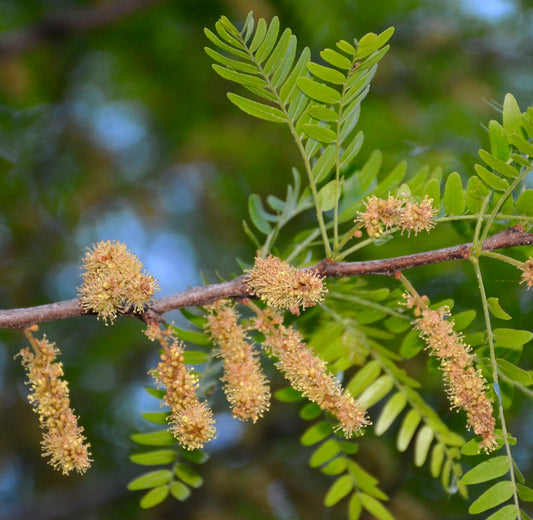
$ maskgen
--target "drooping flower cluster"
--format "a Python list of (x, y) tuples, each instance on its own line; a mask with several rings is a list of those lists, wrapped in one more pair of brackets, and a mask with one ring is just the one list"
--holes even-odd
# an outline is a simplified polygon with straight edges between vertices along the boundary
[(200, 448), (216, 436), (215, 423), (212, 412), (206, 402), (200, 402), (195, 392), (198, 386), (198, 378), (187, 369), (184, 363), (184, 348), (182, 343), (172, 335), (171, 330), (162, 330), (157, 323), (150, 323), (145, 333), (150, 339), (159, 341), (162, 347), (162, 351), (158, 365), (152, 374), (157, 383), (165, 388), (166, 392), (163, 401), (170, 408), (171, 412), (168, 419), (171, 431), (182, 446), (189, 450)]
[(132, 307), (135, 312), (142, 313), (151, 300), (153, 295), (158, 289), (158, 283), (152, 276), (142, 270), (143, 266), (137, 256), (127, 250), (126, 245), (117, 241), (101, 241), (85, 254), (82, 267), (85, 271), (82, 276), (83, 281), (78, 290), (81, 305), (86, 312), (94, 312), (106, 322), (113, 322), (118, 312)]
[(419, 202), (404, 198), (389, 195), (387, 199), (381, 199), (371, 195), (365, 202), (365, 212), (359, 212), (356, 221), (362, 223), (370, 237), (376, 238), (380, 236), (385, 232), (394, 227), (398, 227), (409, 234), (413, 231), (417, 236), (418, 232), (425, 230), (429, 232), (435, 225), (433, 220), (436, 210), (432, 205), (433, 200), (426, 196)]
[(533, 286), (533, 258), (529, 258), (523, 265), (522, 270), (521, 283), (525, 283), (526, 284), (528, 289)]
[(488, 453), (496, 447), (495, 430), (495, 420), (493, 416), (492, 400), (486, 394), (486, 381), (479, 369), (474, 368), (473, 359), (470, 347), (464, 343), (462, 336), (453, 329), (454, 321), (446, 318), (449, 314), (449, 310), (446, 306), (433, 310), (426, 306), (422, 298), (407, 296), (407, 307), (415, 306), (415, 315), (419, 316), (416, 320), (415, 329), (419, 331), (419, 335), (427, 343), (427, 347), (432, 355), (439, 359), (447, 386), (447, 392), (453, 408), (461, 408), (465, 410), (468, 422), (476, 434), (482, 437), (481, 447)]
[(266, 336), (262, 346), (278, 358), (278, 366), (290, 382), (292, 386), (321, 408), (335, 416), (339, 421), (338, 430), (342, 430), (347, 439), (360, 431), (362, 427), (369, 424), (365, 412), (349, 392), (343, 391), (341, 385), (332, 374), (328, 372), (326, 363), (315, 355), (305, 343), (300, 333), (292, 327), (286, 327), (282, 322), (282, 316), (274, 311), (256, 309), (257, 317), (254, 322), (254, 327)]
[(61, 378), (64, 374), (62, 364), (56, 360), (59, 352), (54, 343), (50, 343), (45, 336), (41, 339), (34, 338), (31, 332), (38, 329), (35, 326), (25, 331), (34, 351), (28, 348), (22, 349), (19, 354), (22, 358), (22, 364), (26, 370), (29, 385), (31, 389), (28, 399), (34, 410), (39, 416), (40, 425), (43, 431), (43, 438), (41, 443), (43, 450), (43, 457), (50, 457), (49, 464), (64, 474), (69, 474), (73, 469), (83, 474), (90, 466), (91, 461), (89, 450), (90, 446), (83, 434), (84, 428), (78, 425), (78, 420), (70, 406), (69, 390), (67, 382)]
[(313, 269), (297, 269), (286, 262), (270, 254), (266, 259), (256, 257), (253, 269), (248, 270), (247, 286), (251, 293), (257, 296), (268, 305), (280, 309), (288, 309), (292, 314), (299, 315), (300, 306), (304, 309), (315, 305), (322, 300), (327, 289), (322, 278)]
[(208, 317), (208, 330), (211, 336), (220, 349), (219, 354), (223, 362), (224, 374), (222, 379), (225, 383), (224, 389), (234, 417), (243, 420), (251, 420), (255, 422), (268, 410), (270, 402), (270, 391), (267, 379), (263, 373), (258, 358), (253, 352), (251, 344), (247, 341), (245, 330), (238, 322), (238, 317), (234, 304), (228, 301), (220, 300), (211, 307), (211, 313)]

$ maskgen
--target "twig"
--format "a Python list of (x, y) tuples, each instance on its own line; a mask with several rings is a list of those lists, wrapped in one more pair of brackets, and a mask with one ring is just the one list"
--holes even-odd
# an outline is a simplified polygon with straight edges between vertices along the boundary
[[(307, 269), (314, 269), (321, 275), (327, 277), (337, 277), (375, 274), (380, 275), (390, 275), (409, 268), (448, 261), (468, 258), (473, 243), (467, 243), (460, 245), (414, 254), (386, 259), (340, 263), (324, 260)], [(245, 282), (246, 276), (242, 275), (230, 281), (192, 288), (182, 292), (155, 300), (150, 310), (153, 320), (169, 311), (185, 307), (205, 305), (222, 298), (242, 299), (251, 297)], [(21, 329), (33, 324), (79, 316), (85, 314), (76, 298), (69, 300), (34, 307), (4, 310), (0, 310), (0, 329)], [(533, 233), (526, 233), (513, 226), (487, 239), (483, 244), (483, 250), (488, 251), (504, 248), (533, 244)]]
[(48, 40), (57, 40), (65, 38), (71, 35), (98, 29), (111, 24), (132, 14), (141, 9), (154, 6), (163, 0), (121, 0), (112, 3), (108, 3), (85, 9), (67, 10), (57, 14), (51, 15), (29, 26), (5, 32), (0, 38), (0, 56), (19, 53), (25, 51), (43, 41)]

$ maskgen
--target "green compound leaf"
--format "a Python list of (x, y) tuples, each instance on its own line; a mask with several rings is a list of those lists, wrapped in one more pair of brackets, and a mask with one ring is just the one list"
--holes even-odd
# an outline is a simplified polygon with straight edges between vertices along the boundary
[(148, 489), (163, 485), (168, 483), (172, 478), (172, 472), (169, 470), (159, 470), (146, 473), (129, 482), (127, 489), (132, 490), (137, 490)]
[(130, 435), (131, 440), (139, 444), (145, 445), (158, 446), (171, 446), (176, 444), (176, 439), (169, 431), (165, 430), (164, 431), (160, 431), (141, 433), (137, 433)]
[(324, 499), (324, 506), (331, 507), (337, 503), (349, 494), (352, 490), (354, 485), (353, 478), (349, 475), (343, 475), (334, 482), (329, 489)]
[(312, 426), (306, 430), (300, 439), (300, 443), (305, 446), (309, 446), (317, 443), (323, 440), (333, 433), (332, 427), (330, 423), (326, 421), (322, 421)]
[(248, 99), (233, 93), (228, 93), (227, 96), (231, 102), (235, 104), (239, 108), (246, 113), (255, 117), (265, 120), (278, 123), (282, 123), (286, 122), (286, 118), (282, 111), (276, 108)]
[(329, 104), (338, 104), (341, 98), (340, 94), (334, 89), (323, 84), (306, 77), (299, 77), (296, 81), (297, 86), (309, 97), (317, 101)]
[(184, 501), (190, 496), (191, 492), (189, 488), (183, 483), (178, 481), (174, 481), (170, 486), (170, 492), (174, 498), (180, 501)]
[(321, 466), (338, 455), (341, 450), (340, 443), (335, 439), (329, 439), (324, 442), (321, 446), (314, 451), (309, 461), (309, 465), (312, 467), (317, 467)]
[(479, 498), (472, 503), (468, 510), (470, 514), (478, 514), (496, 506), (508, 500), (513, 494), (513, 484), (509, 481), (503, 481), (497, 483), (484, 492)]
[(461, 215), (465, 209), (465, 197), (461, 177), (457, 172), (453, 172), (448, 177), (445, 188), (443, 199), (445, 210), (448, 215)]
[(468, 471), (463, 477), (463, 482), (468, 485), (476, 484), (488, 481), (502, 476), (509, 472), (510, 467), (508, 456), (497, 456), (485, 461)]
[(394, 518), (383, 505), (382, 503), (377, 500), (373, 497), (365, 493), (359, 493), (358, 495), (364, 508), (372, 514), (376, 518), (380, 520), (394, 520)]
[(169, 493), (169, 485), (162, 485), (154, 488), (149, 491), (141, 498), (140, 503), (140, 507), (144, 509), (148, 509), (154, 507), (159, 504), (165, 500)]
[(177, 455), (175, 451), (171, 450), (156, 450), (151, 452), (139, 453), (130, 455), (130, 460), (136, 464), (145, 465), (162, 465), (171, 463), (175, 460)]
[(494, 297), (489, 297), (487, 300), (489, 311), (497, 318), (505, 320), (509, 320), (513, 317), (507, 313), (501, 306), (498, 298)]
[(203, 480), (201, 476), (193, 469), (189, 466), (181, 463), (176, 466), (175, 471), (176, 476), (185, 483), (194, 488), (199, 488), (203, 484)]
[(400, 428), (397, 439), (397, 449), (401, 452), (405, 451), (409, 445), (414, 434), (421, 420), (421, 414), (416, 410), (412, 408), (405, 417)]
[(375, 433), (379, 436), (386, 432), (391, 425), (406, 406), (407, 400), (404, 394), (400, 393), (397, 393), (390, 398), (384, 407), (375, 425)]

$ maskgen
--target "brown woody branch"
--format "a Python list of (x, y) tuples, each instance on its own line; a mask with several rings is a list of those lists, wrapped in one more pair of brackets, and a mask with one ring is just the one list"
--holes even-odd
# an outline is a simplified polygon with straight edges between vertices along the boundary
[(0, 38), (0, 56), (4, 55), (20, 53), (36, 45), (42, 41), (49, 41), (63, 39), (71, 35), (98, 29), (122, 19), (142, 9), (154, 6), (163, 0), (121, 0), (111, 3), (107, 3), (84, 9), (67, 10), (57, 14), (48, 16), (33, 24), (19, 29), (15, 29), (4, 33)]
[[(314, 269), (321, 275), (327, 277), (353, 276), (374, 274), (381, 275), (390, 275), (409, 268), (448, 261), (468, 258), (472, 247), (472, 243), (459, 245), (410, 255), (378, 260), (338, 263), (326, 259), (307, 269)], [(166, 312), (185, 307), (205, 305), (222, 298), (240, 299), (250, 297), (245, 281), (246, 276), (242, 275), (230, 281), (192, 288), (176, 294), (157, 299), (149, 311), (150, 319), (156, 319)], [(86, 314), (75, 297), (74, 299), (34, 307), (4, 310), (0, 310), (0, 329), (21, 329), (33, 324), (79, 316)], [(533, 244), (533, 233), (526, 233), (513, 226), (485, 240), (482, 249), (488, 251), (499, 249)]]

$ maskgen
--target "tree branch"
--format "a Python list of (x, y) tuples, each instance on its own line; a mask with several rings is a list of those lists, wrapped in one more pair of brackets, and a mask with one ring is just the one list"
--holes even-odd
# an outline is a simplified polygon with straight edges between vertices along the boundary
[[(327, 277), (337, 277), (375, 274), (380, 275), (389, 275), (410, 268), (452, 260), (467, 259), (473, 243), (459, 245), (410, 255), (378, 260), (338, 263), (326, 259), (309, 268), (317, 271), (321, 275)], [(222, 298), (231, 298), (235, 299), (251, 297), (245, 284), (246, 275), (242, 275), (230, 281), (192, 288), (182, 292), (155, 300), (150, 310), (151, 316), (160, 316), (169, 311), (185, 307), (205, 305)], [(84, 311), (79, 305), (78, 299), (73, 299), (34, 307), (4, 310), (0, 310), (0, 329), (22, 329), (33, 324), (85, 315)], [(533, 244), (533, 233), (526, 233), (513, 226), (485, 240), (482, 247), (485, 251)]]
[(68, 10), (47, 17), (29, 26), (5, 32), (0, 39), (0, 56), (19, 53), (25, 51), (43, 41), (48, 40), (57, 40), (65, 38), (73, 34), (95, 30), (109, 25), (134, 13), (139, 10), (157, 5), (163, 0), (122, 0), (84, 9)]

